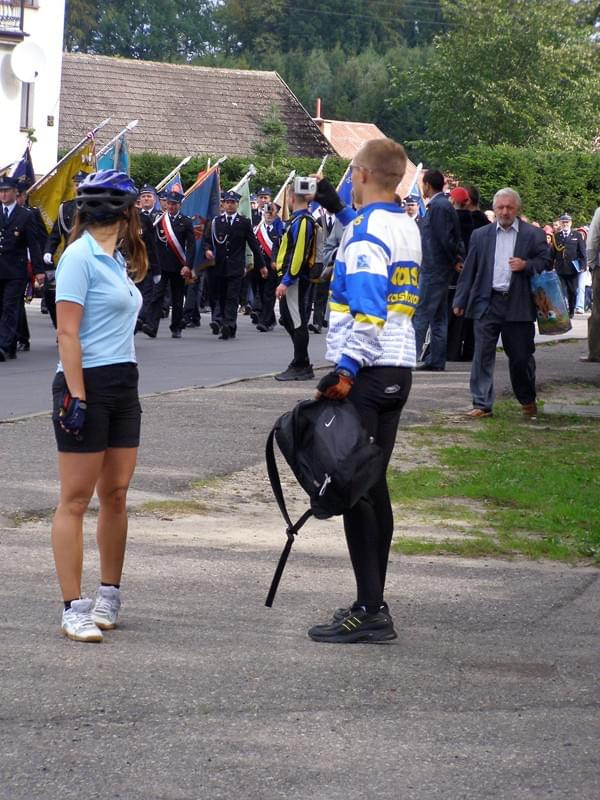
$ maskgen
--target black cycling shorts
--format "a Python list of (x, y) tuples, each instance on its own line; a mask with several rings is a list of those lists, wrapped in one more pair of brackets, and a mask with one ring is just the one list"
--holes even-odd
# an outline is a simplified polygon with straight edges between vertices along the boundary
[[(80, 438), (63, 430), (58, 422), (53, 422), (57, 445), (59, 452), (78, 452), (82, 453), (101, 452), (111, 447), (134, 448), (139, 447), (141, 418), (142, 411), (138, 394), (138, 370), (136, 364), (129, 362), (83, 369), (83, 373), (86, 396), (87, 408), (84, 426)], [(53, 380), (52, 389), (54, 414), (59, 409), (66, 386), (64, 373), (58, 372)]]

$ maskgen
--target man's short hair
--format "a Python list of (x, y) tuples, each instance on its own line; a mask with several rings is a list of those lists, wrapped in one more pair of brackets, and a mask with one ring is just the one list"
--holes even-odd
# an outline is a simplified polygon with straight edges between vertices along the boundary
[(356, 159), (357, 165), (368, 168), (373, 176), (374, 180), (379, 186), (387, 191), (394, 191), (404, 176), (406, 170), (407, 158), (406, 153), (402, 145), (389, 138), (368, 140), (361, 148)]
[(512, 198), (516, 202), (518, 210), (522, 206), (520, 195), (513, 189), (509, 187), (504, 188), (499, 190), (495, 194), (493, 200), (492, 207), (495, 208), (497, 199), (503, 196), (508, 196)]
[(464, 187), (467, 191), (469, 195), (470, 199), (472, 205), (479, 206), (481, 199), (480, 191), (477, 186), (465, 184)]
[(445, 183), (445, 178), (442, 172), (438, 170), (431, 169), (426, 171), (423, 177), (423, 183), (427, 183), (429, 185), (437, 192), (442, 191)]

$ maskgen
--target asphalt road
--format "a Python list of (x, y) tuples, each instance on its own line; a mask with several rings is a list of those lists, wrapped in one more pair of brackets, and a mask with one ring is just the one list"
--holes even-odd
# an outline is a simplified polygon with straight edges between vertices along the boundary
[[(292, 359), (291, 339), (280, 325), (268, 333), (257, 333), (248, 316), (238, 315), (238, 334), (235, 340), (221, 341), (212, 335), (208, 326), (209, 316), (203, 314), (201, 328), (184, 330), (180, 340), (171, 339), (167, 320), (162, 320), (157, 338), (153, 340), (140, 333), (135, 337), (136, 349), (140, 371), (140, 394), (145, 395), (193, 386), (211, 386), (231, 380), (247, 378), (283, 370)], [(39, 302), (34, 301), (27, 309), (31, 338), (31, 351), (18, 354), (18, 359), (0, 364), (0, 420), (40, 412), (50, 408), (50, 386), (58, 358), (54, 332), (49, 317), (40, 313)], [(325, 335), (312, 335), (309, 353), (315, 365), (324, 364)]]
[[(289, 562), (274, 608), (267, 611), (263, 602), (283, 541), (283, 525), (263, 477), (264, 439), (276, 416), (313, 390), (313, 385), (281, 385), (267, 377), (236, 383), (145, 397), (141, 449), (129, 501), (133, 510), (146, 500), (185, 499), (193, 480), (234, 473), (230, 507), (209, 513), (205, 524), (164, 514), (160, 519), (131, 515), (121, 626), (100, 645), (74, 644), (58, 634), (60, 603), (48, 535), (49, 514), (57, 498), (56, 457), (47, 413), (0, 423), (0, 800), (45, 800), (87, 798), (106, 800), (531, 800), (596, 800), (600, 797), (599, 570), (558, 564), (392, 556), (387, 592), (400, 638), (389, 646), (332, 646), (311, 643), (305, 630), (353, 595), (352, 577), (339, 520), (307, 524)], [(466, 424), (458, 412), (469, 406), (467, 365), (452, 364), (446, 373), (417, 373), (402, 425), (428, 421), (437, 410), (456, 412), (457, 426)], [(233, 343), (215, 343), (202, 328), (180, 342), (168, 340), (140, 344), (140, 361), (158, 343), (163, 365), (180, 385), (190, 365), (173, 366), (172, 345), (207, 354), (201, 366), (229, 346), (230, 369), (250, 358), (261, 335), (249, 332)], [(600, 386), (600, 367), (578, 362), (586, 344), (568, 341), (537, 350), (538, 375), (542, 396), (546, 384), (583, 381)], [(86, 523), (85, 587), (92, 592), (97, 576), (93, 514)], [(240, 469), (263, 501), (254, 505), (241, 491)], [(51, 368), (49, 350), (43, 381), (31, 381), (30, 393), (46, 392)], [(509, 387), (505, 357), (498, 356), (497, 389)], [(36, 349), (8, 366), (12, 371), (35, 355)], [(280, 355), (287, 364), (287, 341), (282, 334)]]

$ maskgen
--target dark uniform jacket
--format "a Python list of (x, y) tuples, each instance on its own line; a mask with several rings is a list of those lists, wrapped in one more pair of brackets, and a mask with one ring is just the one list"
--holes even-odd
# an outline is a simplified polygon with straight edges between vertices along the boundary
[(171, 218), (171, 227), (185, 254), (185, 265), (180, 261), (167, 242), (163, 230), (161, 222), (156, 224), (158, 257), (160, 264), (161, 272), (180, 272), (183, 266), (193, 267), (195, 252), (195, 240), (193, 224), (191, 218), (179, 213)]
[(73, 227), (77, 210), (76, 205), (76, 199), (62, 202), (59, 208), (58, 216), (49, 235), (44, 248), (44, 252), (50, 252), (53, 256), (64, 238), (66, 244)]
[[(586, 250), (584, 241), (582, 235), (578, 231), (572, 230), (570, 232), (560, 231), (555, 235), (556, 247), (553, 252), (554, 266), (558, 274), (566, 276), (574, 275), (586, 266)], [(580, 266), (580, 270), (576, 270), (572, 262), (579, 259)]]
[[(469, 250), (462, 271), (459, 276), (453, 306), (465, 309), (465, 317), (481, 320), (491, 303), (497, 228), (497, 224), (491, 224), (475, 230), (471, 236)], [(545, 234), (541, 229), (519, 220), (519, 228), (515, 243), (514, 256), (526, 260), (527, 264), (525, 270), (511, 273), (506, 321), (521, 322), (533, 321), (537, 318), (530, 285), (530, 277), (551, 267), (551, 262)]]
[(27, 250), (29, 249), (34, 274), (43, 273), (44, 269), (41, 250), (39, 244), (37, 228), (34, 215), (29, 209), (22, 207), (17, 204), (10, 215), (8, 220), (5, 224), (3, 214), (0, 209), (0, 280), (27, 279)]
[(153, 224), (159, 212), (146, 212), (140, 211), (141, 233), (141, 237), (146, 248), (148, 260), (148, 274), (156, 276), (161, 274), (161, 268), (158, 255), (158, 241), (155, 228)]
[(236, 215), (231, 225), (227, 222), (225, 213), (213, 218), (211, 224), (206, 226), (203, 241), (203, 250), (213, 250), (215, 257), (215, 276), (227, 277), (244, 274), (246, 270), (246, 244), (250, 247), (254, 257), (254, 265), (257, 270), (264, 266), (264, 260), (262, 250), (255, 236), (250, 219), (239, 214)]

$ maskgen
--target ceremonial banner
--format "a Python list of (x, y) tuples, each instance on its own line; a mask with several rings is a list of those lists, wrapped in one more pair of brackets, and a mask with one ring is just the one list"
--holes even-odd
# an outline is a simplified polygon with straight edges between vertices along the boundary
[(408, 196), (413, 195), (418, 197), (418, 207), (419, 211), (418, 213), (420, 217), (424, 217), (427, 209), (421, 192), (420, 182), (420, 178), (422, 171), (422, 163), (419, 163), (417, 167), (413, 181), (407, 194)]
[(102, 170), (113, 169), (125, 173), (129, 175), (130, 169), (130, 160), (126, 135), (122, 135), (117, 141), (110, 145), (109, 149), (97, 158), (96, 166), (98, 170)]
[[(239, 213), (251, 220), (252, 215), (249, 186), (249, 179), (240, 187), (237, 190), (241, 197), (238, 208)], [(246, 245), (245, 253), (246, 255), (246, 272), (253, 268), (254, 262), (254, 256), (250, 248)]]
[(176, 175), (171, 178), (161, 191), (170, 192), (177, 192), (183, 194), (183, 188), (182, 181), (179, 171)]
[(49, 233), (57, 217), (60, 204), (64, 201), (75, 198), (75, 189), (73, 183), (73, 178), (79, 171), (90, 172), (94, 171), (95, 156), (93, 139), (87, 139), (83, 145), (67, 160), (60, 166), (54, 174), (29, 194), (30, 205), (39, 208), (46, 227)]
[(189, 266), (204, 268), (209, 265), (204, 260), (201, 244), (206, 224), (219, 213), (220, 203), (220, 169), (216, 164), (213, 168), (201, 172), (193, 186), (188, 189), (182, 204), (182, 212), (192, 219), (196, 241), (196, 248), (194, 260), (194, 264)]
[(348, 206), (352, 206), (352, 170), (350, 164), (342, 177), (337, 187), (338, 194), (343, 203)]
[(35, 174), (31, 157), (30, 146), (28, 146), (25, 151), (22, 157), (13, 167), (11, 177), (17, 179), (20, 187), (28, 188), (30, 186), (35, 182)]

